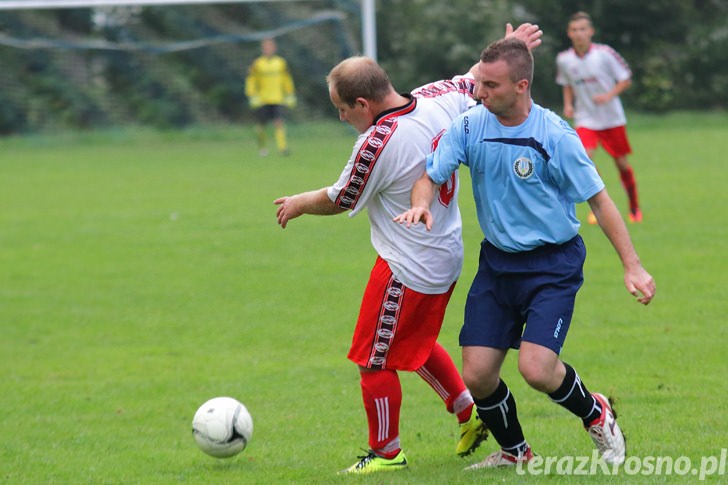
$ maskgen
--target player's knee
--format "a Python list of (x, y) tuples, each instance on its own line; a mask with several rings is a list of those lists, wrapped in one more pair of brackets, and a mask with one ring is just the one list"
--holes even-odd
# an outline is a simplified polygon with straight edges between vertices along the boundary
[(528, 384), (535, 389), (544, 392), (549, 392), (552, 390), (554, 377), (552, 369), (536, 361), (531, 361), (525, 362), (519, 361), (519, 371)]
[(499, 383), (499, 376), (498, 372), (489, 372), (485, 369), (476, 369), (464, 367), (463, 370), (463, 380), (466, 386), (473, 396), (479, 398), (484, 398), (492, 394), (496, 389)]

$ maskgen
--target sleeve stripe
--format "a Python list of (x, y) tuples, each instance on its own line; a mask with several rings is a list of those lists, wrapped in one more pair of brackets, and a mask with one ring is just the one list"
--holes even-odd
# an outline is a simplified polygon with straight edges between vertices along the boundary
[(358, 152), (348, 181), (338, 194), (334, 203), (338, 206), (345, 209), (354, 209), (363, 191), (381, 153), (390, 138), (397, 128), (397, 119), (396, 118), (387, 118), (381, 121), (375, 127), (366, 140), (361, 146)]

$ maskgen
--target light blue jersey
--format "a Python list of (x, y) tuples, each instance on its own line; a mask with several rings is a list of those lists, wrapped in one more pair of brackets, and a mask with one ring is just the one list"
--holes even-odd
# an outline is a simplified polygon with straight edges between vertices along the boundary
[(503, 251), (512, 252), (528, 251), (546, 244), (562, 244), (577, 235), (580, 224), (576, 217), (575, 204), (583, 202), (600, 192), (605, 186), (594, 165), (587, 155), (575, 131), (556, 114), (533, 103), (528, 117), (521, 125), (513, 127), (504, 126), (482, 105), (476, 106), (454, 120), (450, 128), (441, 139), (436, 151), (427, 157), (427, 173), (435, 183), (444, 184), (461, 163), (470, 169), (478, 219), (487, 240)]

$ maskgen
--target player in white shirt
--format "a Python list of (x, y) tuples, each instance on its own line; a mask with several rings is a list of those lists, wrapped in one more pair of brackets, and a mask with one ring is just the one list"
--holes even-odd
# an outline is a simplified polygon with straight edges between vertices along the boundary
[[(609, 46), (592, 42), (594, 31), (590, 16), (584, 12), (578, 12), (571, 16), (566, 32), (572, 43), (572, 47), (559, 53), (557, 57), (557, 73), (556, 82), (563, 87), (563, 111), (565, 117), (574, 119), (575, 128), (591, 160), (600, 143), (614, 160), (619, 172), (621, 181), (629, 200), (629, 221), (635, 223), (642, 222), (642, 217), (634, 172), (627, 159), (631, 149), (626, 132), (626, 117), (619, 95), (631, 86), (631, 71), (622, 56)], [(594, 215), (590, 211), (588, 221), (591, 225), (597, 223)]]
[[(442, 187), (433, 206), (440, 218), (431, 231), (406, 229), (391, 220), (409, 207), (411, 188), (424, 171), (426, 159), (454, 118), (476, 104), (472, 97), (474, 82), (471, 74), (425, 85), (407, 94), (399, 94), (394, 90), (386, 73), (375, 61), (365, 57), (353, 57), (340, 62), (327, 76), (331, 101), (338, 110), (340, 119), (352, 125), (360, 134), (349, 159), (337, 181), (330, 187), (276, 199), (278, 222), (284, 229), (290, 220), (305, 214), (332, 215), (347, 211), (353, 216), (366, 207), (371, 226), (371, 241), (378, 254), (366, 288), (348, 357), (359, 367), (363, 400), (369, 427), (369, 451), (344, 473), (365, 473), (406, 468), (407, 460), (400, 446), (399, 423), (402, 392), (397, 371), (414, 371), (433, 388), (460, 424), (460, 439), (455, 450), (461, 457), (471, 453), (488, 434), (478, 416), (471, 397), (449, 353), (436, 341), (444, 318), (445, 310), (462, 267), (463, 257), (460, 213), (457, 205), (458, 181), (455, 173)], [(509, 25), (506, 32), (527, 41), (531, 47), (539, 46), (541, 33), (537, 26), (523, 24), (514, 33)]]

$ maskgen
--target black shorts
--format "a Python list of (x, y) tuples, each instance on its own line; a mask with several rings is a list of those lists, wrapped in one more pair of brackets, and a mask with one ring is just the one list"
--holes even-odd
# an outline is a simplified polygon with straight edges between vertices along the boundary
[(284, 118), (284, 105), (270, 105), (264, 105), (256, 111), (256, 117), (259, 123), (264, 123)]

